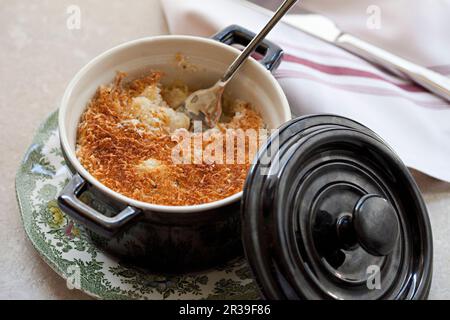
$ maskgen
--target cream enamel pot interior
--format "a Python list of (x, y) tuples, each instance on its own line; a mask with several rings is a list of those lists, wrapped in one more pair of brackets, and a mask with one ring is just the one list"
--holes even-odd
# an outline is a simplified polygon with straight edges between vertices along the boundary
[[(59, 197), (59, 204), (64, 211), (85, 225), (97, 235), (107, 235), (108, 242), (107, 247), (115, 253), (149, 265), (159, 265), (167, 270), (174, 263), (184, 268), (209, 266), (216, 263), (222, 257), (232, 257), (240, 244), (238, 211), (242, 192), (216, 202), (191, 206), (164, 206), (141, 202), (127, 197), (108, 188), (95, 179), (80, 163), (75, 155), (77, 126), (85, 107), (100, 85), (111, 83), (117, 71), (126, 72), (131, 79), (151, 69), (165, 72), (164, 81), (182, 80), (193, 89), (208, 87), (215, 82), (238, 54), (239, 50), (229, 44), (245, 45), (254, 34), (237, 26), (231, 26), (210, 39), (190, 36), (162, 36), (145, 38), (125, 43), (107, 51), (94, 59), (78, 72), (66, 89), (59, 112), (59, 129), (62, 148), (66, 159), (74, 174), (72, 180)], [(260, 113), (269, 128), (277, 128), (291, 118), (288, 102), (280, 86), (270, 72), (279, 64), (282, 54), (281, 49), (266, 40), (258, 50), (265, 57), (260, 62), (250, 57), (227, 89), (234, 96), (251, 102)], [(118, 214), (107, 216), (77, 199), (85, 189), (89, 189), (99, 201), (122, 211)], [(175, 61), (176, 53), (182, 53), (195, 68), (181, 68)], [(184, 253), (177, 249), (172, 258), (167, 258), (164, 252), (169, 247), (178, 248), (183, 247)], [(121, 242), (123, 238), (134, 243), (134, 247), (140, 247), (139, 252), (135, 252)], [(154, 235), (151, 240), (142, 235), (143, 228)], [(192, 263), (187, 254), (200, 261)], [(207, 233), (192, 228), (195, 224)], [(118, 233), (123, 234), (119, 237), (113, 235)], [(163, 257), (157, 258), (159, 251)], [(214, 229), (217, 235), (211, 234)], [(162, 225), (164, 230), (158, 230)], [(148, 260), (150, 253), (153, 257)]]

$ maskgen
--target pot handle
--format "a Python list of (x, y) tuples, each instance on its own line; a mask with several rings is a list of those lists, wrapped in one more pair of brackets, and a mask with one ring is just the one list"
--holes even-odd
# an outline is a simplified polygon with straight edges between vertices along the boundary
[(113, 217), (109, 217), (99, 212), (83, 202), (78, 198), (81, 193), (85, 191), (88, 185), (86, 181), (78, 174), (74, 174), (70, 181), (62, 191), (58, 199), (58, 204), (63, 211), (76, 220), (81, 222), (87, 226), (90, 229), (104, 236), (110, 237), (117, 233), (122, 227), (141, 213), (141, 210), (129, 206)]
[[(249, 43), (256, 35), (252, 32), (240, 26), (236, 25), (230, 25), (224, 29), (213, 36), (212, 39), (216, 40), (223, 43), (230, 45), (240, 45), (247, 46)], [(263, 40), (263, 42), (257, 47), (256, 52), (262, 55), (264, 57), (259, 61), (268, 71), (275, 71), (280, 64), (283, 56), (283, 50), (277, 45), (267, 40)]]

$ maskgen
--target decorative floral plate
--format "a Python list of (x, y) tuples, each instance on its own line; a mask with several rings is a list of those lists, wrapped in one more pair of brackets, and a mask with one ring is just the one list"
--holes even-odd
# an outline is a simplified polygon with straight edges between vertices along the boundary
[(96, 298), (110, 299), (255, 299), (259, 297), (256, 286), (253, 281), (246, 261), (242, 258), (221, 267), (200, 273), (175, 275), (153, 274), (125, 264), (93, 245), (83, 227), (74, 222), (59, 209), (56, 199), (58, 194), (68, 181), (71, 174), (65, 163), (60, 147), (57, 126), (57, 112), (54, 112), (39, 129), (19, 168), (16, 178), (16, 191), (25, 231), (36, 249), (47, 263), (61, 276), (66, 279), (69, 287), (75, 287)]

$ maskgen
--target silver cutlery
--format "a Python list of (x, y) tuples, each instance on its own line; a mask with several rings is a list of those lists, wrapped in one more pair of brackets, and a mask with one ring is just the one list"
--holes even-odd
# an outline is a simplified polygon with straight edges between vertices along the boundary
[(298, 0), (285, 0), (269, 21), (264, 27), (245, 48), (229, 67), (221, 78), (216, 84), (209, 88), (195, 91), (187, 98), (182, 106), (178, 110), (188, 115), (191, 120), (200, 120), (209, 127), (214, 127), (217, 123), (222, 113), (222, 109), (221, 102), (223, 93), (226, 86), (234, 76), (247, 59), (254, 51), (272, 29)]
[[(343, 31), (330, 19), (322, 15), (310, 12), (301, 8), (294, 8), (296, 14), (292, 14), (285, 16), (281, 21), (315, 37), (344, 49), (374, 64), (379, 66), (400, 77), (411, 81), (425, 88), (431, 92), (445, 100), (450, 102), (450, 79), (431, 70), (416, 64), (349, 34)], [(265, 14), (269, 13), (270, 11), (247, 1), (241, 1), (246, 5)]]

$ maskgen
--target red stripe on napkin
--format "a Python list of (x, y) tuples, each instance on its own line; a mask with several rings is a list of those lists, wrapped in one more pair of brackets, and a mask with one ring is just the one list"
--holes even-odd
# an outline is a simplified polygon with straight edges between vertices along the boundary
[(346, 67), (337, 66), (333, 66), (322, 64), (309, 60), (289, 54), (285, 54), (283, 58), (284, 61), (292, 63), (300, 64), (324, 73), (340, 76), (347, 76), (360, 77), (378, 80), (384, 81), (396, 86), (406, 91), (411, 92), (428, 92), (423, 88), (412, 83), (404, 84), (396, 83), (369, 71), (360, 70), (352, 68)]
[(307, 73), (291, 70), (287, 70), (279, 69), (273, 75), (278, 79), (283, 79), (287, 78), (302, 79), (313, 81), (333, 88), (355, 93), (364, 94), (374, 95), (379, 96), (385, 96), (398, 97), (406, 99), (420, 106), (433, 109), (447, 109), (450, 105), (444, 101), (439, 100), (433, 101), (422, 101), (414, 99), (407, 95), (396, 91), (384, 88), (380, 88), (362, 85), (344, 84), (335, 83), (326, 81), (315, 76)]

